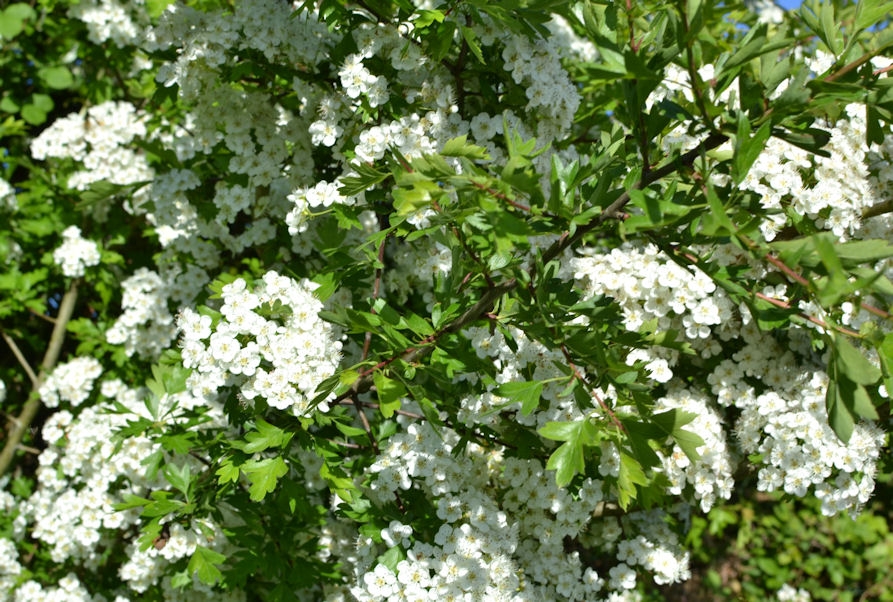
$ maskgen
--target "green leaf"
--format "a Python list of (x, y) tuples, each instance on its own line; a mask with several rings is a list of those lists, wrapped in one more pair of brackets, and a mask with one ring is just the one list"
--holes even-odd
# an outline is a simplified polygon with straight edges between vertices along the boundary
[(548, 461), (546, 466), (547, 470), (552, 470), (556, 471), (555, 479), (558, 487), (563, 487), (570, 483), (576, 473), (583, 473), (585, 469), (585, 463), (583, 449), (582, 445), (572, 442), (565, 442), (553, 452)]
[(728, 215), (727, 210), (716, 191), (713, 183), (708, 180), (706, 183), (706, 194), (710, 211), (702, 221), (702, 232), (707, 235), (713, 236), (722, 235), (727, 235), (736, 232), (736, 228)]
[(673, 431), (672, 436), (679, 447), (692, 462), (699, 460), (701, 456), (697, 449), (705, 445), (704, 439), (695, 433), (685, 429), (680, 428)]
[(632, 418), (623, 418), (621, 420), (627, 432), (629, 445), (637, 462), (642, 466), (649, 468), (653, 467), (659, 464), (660, 460), (649, 442), (651, 440), (659, 441), (663, 443), (666, 437), (660, 430), (655, 428), (655, 425)]
[(363, 192), (375, 185), (385, 180), (391, 174), (377, 170), (373, 167), (365, 164), (356, 163), (351, 165), (352, 170), (358, 175), (340, 177), (338, 180), (341, 185), (339, 189), (339, 193), (345, 196), (353, 196)]
[(152, 500), (131, 494), (126, 494), (123, 502), (113, 504), (113, 509), (117, 511), (126, 510), (133, 508), (143, 507), (152, 503)]
[(629, 455), (621, 451), (620, 456), (621, 458), (617, 485), (618, 489), (618, 503), (622, 509), (626, 510), (637, 496), (637, 492), (636, 485), (644, 486), (648, 484), (648, 480), (639, 462)]
[(74, 82), (74, 78), (68, 68), (63, 66), (54, 66), (50, 67), (44, 67), (38, 70), (38, 77), (45, 82), (48, 87), (59, 90), (70, 88)]
[[(52, 109), (52, 107), (46, 108), (45, 103), (35, 101), (36, 97), (45, 95), (35, 94), (31, 102), (27, 102), (22, 108), (21, 113), (23, 119), (28, 123), (32, 125), (41, 125), (46, 121), (47, 115)], [(49, 104), (52, 104), (51, 99)], [(48, 95), (46, 98), (49, 99)]]
[(889, 0), (884, 1), (880, 0), (859, 0), (856, 11), (855, 22), (856, 32), (863, 30), (878, 24), (884, 20), (889, 19), (891, 14), (893, 14), (893, 1)]
[(398, 563), (406, 558), (405, 552), (401, 548), (400, 546), (395, 546), (391, 548), (377, 558), (377, 563), (387, 567), (392, 572), (396, 574), (397, 570), (396, 567)]
[(829, 386), (826, 393), (826, 409), (828, 413), (829, 423), (835, 433), (842, 442), (846, 443), (850, 440), (855, 423), (851, 409), (847, 406), (838, 386), (839, 381), (832, 381)]
[(597, 445), (598, 432), (596, 427), (587, 419), (570, 422), (549, 422), (539, 430), (540, 435), (546, 438), (565, 442), (554, 451), (547, 463), (547, 469), (556, 471), (556, 484), (560, 487), (566, 486), (577, 473), (583, 473), (585, 469), (584, 447)]
[(222, 485), (231, 482), (237, 482), (240, 475), (240, 471), (238, 467), (234, 465), (231, 458), (227, 458), (220, 466), (215, 473), (218, 477), (218, 484)]
[(189, 562), (187, 569), (190, 573), (196, 575), (201, 582), (207, 585), (213, 585), (222, 579), (222, 572), (215, 566), (221, 564), (227, 559), (224, 555), (203, 546), (197, 546)]
[(888, 241), (880, 239), (870, 239), (837, 243), (826, 231), (803, 238), (787, 241), (771, 242), (769, 247), (777, 252), (780, 258), (787, 264), (791, 266), (797, 265), (813, 268), (823, 261), (818, 252), (817, 238), (823, 238), (827, 239), (827, 244), (821, 243), (832, 264), (842, 266), (842, 268), (852, 269), (865, 264), (871, 265), (876, 262), (893, 256), (893, 245)]
[(36, 19), (36, 13), (32, 7), (25, 3), (17, 3), (7, 6), (0, 14), (0, 37), (11, 40), (24, 30), (25, 21)]
[(153, 491), (150, 495), (154, 501), (146, 505), (140, 516), (148, 518), (161, 517), (178, 512), (187, 505), (179, 500), (167, 499), (171, 492)]
[(288, 473), (288, 468), (283, 459), (278, 456), (274, 458), (269, 458), (257, 461), (253, 460), (247, 462), (242, 465), (241, 469), (251, 483), (250, 488), (250, 499), (257, 502), (262, 501), (267, 494), (275, 490), (279, 479)]
[(662, 432), (673, 439), (682, 450), (693, 462), (700, 458), (697, 448), (705, 445), (705, 441), (699, 435), (682, 427), (689, 424), (697, 417), (694, 413), (672, 409), (652, 416), (651, 421), (660, 428)]
[(326, 461), (320, 468), (320, 477), (324, 479), (329, 485), (331, 491), (343, 500), (347, 502), (352, 502), (355, 496), (356, 486), (352, 478), (339, 468), (332, 466)]
[(841, 244), (835, 245), (835, 249), (839, 258), (843, 265), (850, 267), (863, 264), (872, 264), (876, 262), (893, 256), (893, 245), (889, 240), (875, 239), (868, 239), (866, 240), (851, 241)]
[(884, 369), (885, 386), (888, 392), (893, 391), (893, 333), (887, 333), (877, 347), (878, 356)]
[(182, 467), (178, 467), (176, 464), (170, 463), (163, 467), (162, 471), (168, 482), (185, 496), (188, 501), (190, 498), (190, 488), (193, 479), (189, 465), (185, 463)]
[(439, 10), (418, 10), (413, 20), (413, 23), (416, 28), (424, 28), (435, 22), (442, 23), (445, 17), (443, 12)]
[(475, 160), (489, 160), (490, 156), (485, 148), (467, 142), (467, 135), (463, 135), (450, 139), (444, 145), (440, 155), (454, 157), (464, 157)]
[(514, 382), (504, 383), (498, 386), (493, 392), (497, 395), (509, 399), (513, 402), (517, 402), (521, 404), (521, 411), (524, 416), (528, 415), (538, 407), (541, 399), (543, 388), (543, 383), (539, 381), (528, 381), (524, 382)]
[(831, 381), (826, 394), (826, 406), (830, 425), (842, 442), (849, 442), (856, 419), (879, 420), (878, 414), (865, 385), (873, 385), (882, 377), (881, 371), (873, 365), (841, 335), (835, 335), (828, 371)]
[(395, 410), (398, 410), (401, 406), (401, 399), (405, 397), (407, 392), (405, 386), (399, 381), (389, 378), (379, 370), (373, 373), (373, 378), (379, 401), (379, 407), (382, 414), (385, 418), (389, 418), (393, 416)]
[[(835, 16), (835, 8), (832, 3), (826, 2), (820, 2), (819, 18), (821, 23), (820, 27), (816, 32), (834, 54), (838, 56), (844, 51), (844, 43), (841, 29)], [(804, 7), (800, 7), (802, 12)]]
[(883, 373), (875, 366), (842, 335), (836, 335), (834, 339), (834, 353), (837, 370), (855, 383), (862, 385), (874, 385), (881, 377)]
[(391, 190), (391, 194), (394, 199), (394, 206), (399, 216), (405, 216), (414, 213), (419, 210), (430, 205), (433, 199), (442, 196), (443, 191), (435, 182), (425, 179), (416, 179), (409, 188), (398, 187)]
[(459, 25), (462, 36), (469, 49), (475, 57), (481, 64), (486, 65), (480, 45), (477, 40), (473, 29), (470, 28), (463, 25)]
[(352, 386), (359, 378), (359, 374), (356, 370), (348, 369), (343, 371), (338, 375), (340, 384), (341, 386), (348, 387)]
[(176, 0), (146, 0), (146, 6), (148, 14), (154, 19), (160, 17), (166, 7), (174, 2)]
[(260, 452), (272, 447), (281, 448), (286, 447), (293, 437), (293, 433), (287, 432), (267, 422), (262, 419), (258, 418), (255, 424), (257, 430), (246, 433), (245, 437), (246, 443), (242, 444), (234, 444), (234, 446), (250, 454)]
[(717, 78), (721, 72), (725, 76), (727, 71), (731, 71), (755, 58), (773, 51), (789, 47), (793, 40), (781, 35), (774, 35), (770, 41), (767, 34), (768, 24), (762, 23), (750, 29), (743, 39), (735, 45), (736, 50), (723, 62), (720, 58), (721, 68), (717, 70)]
[(762, 152), (772, 132), (771, 123), (767, 121), (751, 136), (750, 123), (745, 112), (742, 111), (739, 115), (738, 129), (735, 141), (735, 148), (733, 168), (733, 177), (736, 184), (741, 182), (746, 176), (750, 168)]

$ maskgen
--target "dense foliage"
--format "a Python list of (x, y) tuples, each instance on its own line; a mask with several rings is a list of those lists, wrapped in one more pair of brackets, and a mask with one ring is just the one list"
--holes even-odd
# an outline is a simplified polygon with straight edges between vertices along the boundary
[[(637, 600), (681, 586), (732, 524), (754, 577), (744, 590), (711, 572), (704, 585), (729, 594), (808, 600), (864, 577), (841, 569), (859, 556), (865, 572), (882, 577), (891, 542), (883, 519), (861, 514), (888, 466), (889, 391), (893, 389), (893, 198), (893, 105), (891, 1), (810, 1), (788, 14), (768, 2), (485, 0), (413, 1), (37, 0), (6, 5), (1, 14), (0, 331), (6, 348), (0, 370), (6, 427), (0, 465), (0, 595), (16, 600)], [(772, 547), (759, 529), (777, 530), (783, 543), (813, 532), (831, 561)], [(853, 526), (848, 540), (827, 537), (826, 516)], [(866, 555), (834, 552), (848, 541)]]

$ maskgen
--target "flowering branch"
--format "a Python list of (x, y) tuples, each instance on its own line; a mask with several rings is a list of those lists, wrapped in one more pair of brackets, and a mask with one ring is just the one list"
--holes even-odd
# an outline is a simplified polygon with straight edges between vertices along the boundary
[[(495, 302), (503, 295), (513, 290), (519, 283), (514, 277), (489, 288), (479, 300), (461, 315), (442, 329), (424, 338), (417, 344), (398, 355), (392, 356), (361, 372), (349, 390), (344, 392), (335, 399), (336, 404), (373, 388), (373, 373), (399, 360), (411, 364), (418, 361), (433, 351), (435, 342), (446, 334), (455, 332), (476, 321), (491, 311)], [(543, 253), (543, 262), (547, 262), (557, 257), (565, 250), (577, 242), (586, 234), (616, 215), (630, 202), (631, 198), (628, 192), (624, 192), (601, 213), (585, 225), (579, 227), (573, 235), (566, 231), (553, 245)], [(728, 139), (726, 135), (719, 133), (710, 133), (700, 145), (661, 167), (642, 176), (635, 187), (640, 189), (684, 167), (690, 166), (702, 153), (717, 147)], [(529, 271), (531, 282), (535, 274), (535, 265)]]

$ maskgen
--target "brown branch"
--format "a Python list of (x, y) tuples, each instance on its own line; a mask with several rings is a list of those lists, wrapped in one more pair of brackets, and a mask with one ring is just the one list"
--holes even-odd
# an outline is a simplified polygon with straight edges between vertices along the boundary
[[(631, 199), (629, 192), (623, 192), (619, 197), (590, 222), (578, 228), (572, 236), (565, 232), (560, 239), (544, 252), (543, 257), (544, 264), (556, 258), (569, 247), (576, 243), (584, 236), (608, 220), (618, 216)], [(728, 136), (721, 133), (715, 132), (708, 135), (701, 144), (672, 161), (657, 169), (644, 174), (634, 187), (634, 189), (641, 189), (662, 178), (684, 167), (690, 167), (702, 154), (719, 146), (728, 140)]]
[(501, 200), (518, 209), (528, 213), (531, 211), (531, 207), (517, 202), (510, 198), (506, 195), (499, 191), (486, 186), (480, 183), (472, 181), (472, 186), (489, 194), (495, 198)]
[[(426, 418), (422, 415), (398, 409), (395, 409), (393, 413), (400, 415), (419, 420)], [(373, 409), (377, 409), (381, 406), (376, 403), (361, 402), (363, 407), (367, 407)], [(355, 405), (354, 399), (344, 399), (337, 403), (348, 405)]]
[(34, 316), (38, 318), (51, 324), (55, 324), (56, 319), (49, 316), (43, 314), (33, 309), (28, 308), (29, 313)]
[(878, 50), (865, 54), (848, 64), (842, 67), (835, 72), (823, 78), (823, 81), (830, 83), (835, 81), (841, 77), (856, 69), (870, 60), (878, 54), (879, 50)]
[(597, 401), (601, 407), (615, 425), (620, 431), (625, 433), (626, 429), (619, 420), (614, 412), (604, 401), (598, 394), (593, 386), (588, 381), (578, 370), (569, 352), (564, 344), (560, 344), (560, 348), (572, 372), (573, 376), (585, 386)]
[(484, 313), (488, 312), (499, 297), (515, 288), (517, 282), (513, 278), (495, 287), (487, 290), (483, 296), (470, 308), (460, 316), (442, 329), (424, 338), (416, 345), (407, 349), (402, 353), (379, 362), (374, 366), (361, 372), (358, 378), (349, 391), (342, 394), (335, 399), (335, 403), (339, 403), (352, 396), (353, 392), (360, 393), (368, 391), (372, 388), (373, 381), (372, 374), (398, 360), (413, 363), (418, 361), (433, 350), (433, 344), (443, 335), (457, 331), (480, 318)]
[(881, 309), (867, 303), (860, 302), (860, 307), (864, 310), (875, 315), (884, 319), (889, 319), (892, 317), (891, 314)]
[(56, 366), (65, 338), (66, 327), (72, 316), (78, 295), (78, 282), (74, 280), (61, 300), (55, 326), (52, 332), (47, 350), (43, 359), (40, 370), (29, 397), (24, 406), (20, 415), (13, 422), (5, 445), (0, 454), (0, 476), (6, 473), (12, 463), (15, 454), (25, 433), (29, 428), (40, 406), (40, 399), (38, 391), (48, 375)]
[(893, 212), (893, 200), (887, 200), (867, 208), (862, 214), (862, 219), (866, 219), (874, 217)]
[[(859, 333), (843, 327), (835, 325), (831, 325), (813, 316), (801, 312), (796, 314), (803, 319), (807, 320), (827, 330), (831, 330), (857, 338), (862, 337)], [(789, 310), (793, 309), (790, 303), (779, 299), (774, 298), (759, 292), (754, 295), (760, 299), (780, 308)]]
[(682, 23), (686, 39), (685, 45), (687, 62), (686, 66), (689, 76), (690, 84), (695, 100), (697, 107), (703, 118), (704, 122), (711, 131), (716, 131), (715, 125), (709, 115), (704, 98), (703, 91), (702, 82), (695, 65), (695, 60), (692, 48), (690, 27), (684, 1), (682, 2), (680, 8)]
[(632, 12), (632, 0), (626, 0), (625, 5), (626, 5), (627, 19), (629, 30), (629, 44), (630, 48), (634, 54), (637, 54), (640, 46), (635, 40), (635, 24)]
[(781, 259), (770, 253), (765, 256), (766, 260), (794, 281), (806, 287), (810, 287), (811, 283), (810, 281), (785, 264)]
[(2, 332), (2, 336), (18, 361), (28, 376), (32, 384), (32, 388), (37, 387), (38, 385), (38, 377), (34, 372), (27, 360), (22, 353), (15, 341), (6, 332)]

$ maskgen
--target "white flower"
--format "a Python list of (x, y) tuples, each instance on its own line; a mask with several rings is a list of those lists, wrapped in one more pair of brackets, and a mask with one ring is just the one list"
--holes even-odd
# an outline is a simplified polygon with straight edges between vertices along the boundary
[(98, 244), (92, 241), (82, 238), (80, 229), (76, 226), (70, 226), (62, 232), (63, 242), (53, 253), (54, 262), (61, 267), (63, 274), (68, 277), (80, 277), (84, 275), (86, 267), (98, 265), (101, 259)]
[(658, 358), (653, 360), (645, 366), (650, 378), (660, 383), (665, 383), (672, 379), (673, 373), (669, 366), (668, 361), (662, 358)]

